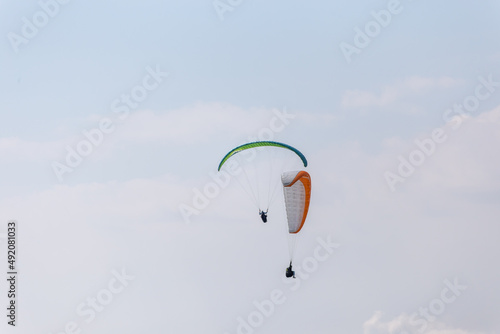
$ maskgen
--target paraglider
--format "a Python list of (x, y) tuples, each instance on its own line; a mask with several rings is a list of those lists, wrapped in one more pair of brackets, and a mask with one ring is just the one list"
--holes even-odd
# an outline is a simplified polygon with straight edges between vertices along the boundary
[(262, 147), (277, 147), (287, 149), (295, 153), (302, 161), (305, 167), (307, 167), (307, 161), (304, 155), (299, 151), (293, 147), (289, 145), (277, 142), (271, 141), (260, 141), (256, 142), (253, 142), (241, 145), (233, 149), (229, 152), (226, 155), (219, 164), (218, 171), (220, 171), (222, 167), (226, 162), (229, 158), (242, 151), (253, 148)]
[(263, 222), (267, 222), (268, 209), (275, 198), (276, 193), (279, 188), (279, 176), (283, 171), (307, 166), (307, 160), (303, 154), (295, 148), (287, 144), (271, 141), (257, 141), (238, 146), (229, 151), (220, 162), (218, 169), (220, 171), (227, 167), (228, 169), (236, 167), (240, 171), (240, 175), (234, 179), (236, 180), (258, 208), (259, 215)]
[(308, 165), (306, 157), (295, 148), (289, 145), (272, 141), (260, 141), (249, 143), (236, 147), (227, 153), (219, 164), (218, 171), (226, 167), (233, 170), (231, 174), (253, 201), (259, 211), (259, 216), (265, 224), (268, 220), (268, 211), (281, 184), (283, 190), (288, 229), (290, 264), (285, 273), (286, 277), (296, 277), (292, 265), (298, 234), (304, 225), (309, 207), (311, 192), (311, 177), (306, 171), (298, 170)]
[(311, 177), (306, 171), (295, 171), (293, 172), (287, 172), (283, 173), (281, 178), (283, 186), (287, 219), (288, 224), (289, 240), (290, 265), (286, 272), (286, 277), (295, 277), (292, 268), (293, 259), (297, 237), (305, 222), (309, 208), (311, 192)]
[(260, 215), (263, 222), (266, 223), (267, 223), (267, 211), (269, 210), (264, 211), (260, 211), (259, 209), (259, 215)]
[(291, 261), (289, 266), (286, 270), (285, 276), (288, 278), (292, 277), (295, 278), (295, 271), (293, 271), (292, 267), (292, 263)]

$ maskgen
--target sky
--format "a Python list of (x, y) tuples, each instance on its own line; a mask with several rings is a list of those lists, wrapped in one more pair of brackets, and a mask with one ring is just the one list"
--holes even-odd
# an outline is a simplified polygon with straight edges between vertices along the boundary
[[(500, 7), (499, 1), (426, 1), (422, 0), (318, 1), (209, 0), (155, 1), (0, 0), (0, 252), (7, 279), (8, 222), (16, 221), (16, 298), (9, 297), (10, 282), (1, 280), (2, 333), (38, 334), (119, 333), (186, 333), (451, 334), (491, 334), (500, 332), (499, 298), (500, 212), (500, 54), (498, 22)], [(236, 181), (238, 177), (216, 171), (220, 161), (231, 148), (255, 140), (274, 140), (298, 148), (307, 158), (313, 187), (309, 212), (294, 255), (295, 279), (286, 279), (284, 273), (289, 261), (285, 209), (281, 194), (269, 209), (269, 222), (263, 225), (251, 200)], [(15, 300), (15, 327), (8, 323), (7, 306)]]

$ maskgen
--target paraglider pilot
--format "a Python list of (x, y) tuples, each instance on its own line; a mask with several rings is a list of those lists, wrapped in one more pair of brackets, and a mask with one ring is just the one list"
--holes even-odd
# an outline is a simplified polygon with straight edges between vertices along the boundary
[(292, 263), (290, 260), (290, 265), (286, 270), (286, 277), (288, 278), (292, 277), (295, 278), (295, 273), (292, 269)]
[(268, 210), (264, 211), (259, 210), (259, 215), (260, 215), (263, 222), (266, 223), (267, 223), (267, 214)]

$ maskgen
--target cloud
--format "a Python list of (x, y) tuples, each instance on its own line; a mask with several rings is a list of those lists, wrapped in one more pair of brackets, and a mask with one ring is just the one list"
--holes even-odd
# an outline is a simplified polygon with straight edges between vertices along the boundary
[[(449, 271), (459, 271), (467, 284), (482, 284), (485, 291), (495, 291), (497, 269), (491, 268), (498, 246), (493, 241), (497, 234), (492, 223), (497, 215), (497, 201), (489, 207), (456, 197), (469, 191), (498, 190), (498, 157), (494, 148), (499, 146), (500, 107), (489, 112), (467, 118), (459, 129), (451, 131), (449, 123), (442, 127), (452, 135), (395, 194), (390, 192), (382, 176), (385, 169), (394, 165), (398, 155), (415, 148), (413, 141), (396, 138), (388, 139), (379, 153), (369, 153), (359, 143), (340, 144), (332, 141), (309, 152), (308, 157), (311, 163), (308, 169), (313, 178), (314, 196), (300, 251), (307, 253), (309, 244), (318, 234), (331, 233), (346, 246), (333, 268), (325, 266), (316, 283), (308, 285), (318, 296), (317, 302), (330, 306), (332, 294), (346, 293), (338, 299), (344, 313), (356, 318), (354, 323), (367, 334), (415, 332), (405, 314), (386, 320), (380, 312), (369, 318), (383, 294), (397, 293), (399, 285), (404, 285), (408, 300), (414, 301), (430, 290), (421, 277), (447, 276)], [(245, 267), (223, 266), (220, 262), (234, 257), (234, 263), (253, 263), (250, 267), (261, 268), (260, 257), (245, 251), (255, 249), (255, 241), (264, 236), (270, 240), (262, 254), (274, 265), (280, 261), (280, 251), (286, 256), (286, 240), (279, 239), (283, 234), (268, 235), (282, 225), (262, 226), (248, 199), (238, 185), (224, 189), (189, 225), (184, 224), (178, 210), (179, 202), (191, 204), (194, 186), (200, 189), (212, 179), (203, 172), (187, 178), (169, 174), (156, 177), (86, 183), (73, 186), (57, 185), (45, 190), (23, 196), (10, 197), (0, 203), (3, 220), (15, 217), (23, 224), (23, 242), (38, 249), (24, 259), (30, 275), (37, 278), (29, 292), (36, 292), (39, 286), (50, 287), (52, 275), (59, 275), (69, 279), (80, 294), (69, 300), (69, 306), (78, 305), (87, 292), (87, 282), (97, 273), (108, 272), (120, 262), (128, 263), (132, 273), (143, 273), (141, 268), (126, 260), (141, 248), (149, 257), (147, 263), (154, 277), (168, 277), (175, 287), (182, 286), (192, 293), (190, 301), (200, 306), (198, 290), (207, 294), (206, 309), (210, 310), (212, 291), (221, 291), (218, 296), (238, 312), (246, 312), (245, 303), (220, 287), (231, 283), (229, 272), (236, 271), (246, 278)], [(185, 138), (187, 132), (196, 137), (192, 144), (204, 139), (188, 129), (171, 138), (161, 132), (163, 127), (159, 126), (151, 138), (146, 128), (138, 137), (127, 137), (128, 131), (120, 139), (140, 142)], [(453, 322), (466, 313), (471, 320), (467, 328), (473, 328), (481, 320), (466, 312), (489, 303), (487, 299), (471, 289), (470, 295), (478, 299), (457, 314), (449, 312)], [(426, 334), (477, 334), (449, 324), (436, 323)], [(157, 293), (167, 291), (180, 298), (176, 292), (156, 281), (147, 283), (148, 302), (155, 306)], [(262, 111), (262, 122), (250, 119), (251, 111), (243, 109), (238, 116), (251, 123), (245, 131), (268, 124), (270, 111)], [(49, 264), (39, 261), (39, 253), (62, 265), (42, 279), (35, 274)], [(162, 120), (168, 125), (166, 114), (145, 112), (139, 130)], [(393, 315), (409, 307), (392, 298), (387, 298)], [(184, 115), (178, 111), (173, 114), (181, 120), (200, 112), (194, 109)], [(490, 274), (480, 282), (473, 274), (484, 269)], [(282, 275), (282, 267), (271, 273), (260, 268), (258, 274)], [(321, 122), (329, 117), (318, 114), (311, 118), (311, 122)], [(280, 223), (284, 222), (283, 214), (273, 210), (272, 215)], [(288, 303), (286, 312), (293, 312), (301, 303)], [(474, 217), (474, 233), (470, 233), (470, 221), (464, 211)], [(256, 298), (259, 288), (253, 287), (258, 291), (249, 293), (249, 305)], [(324, 320), (317, 328), (332, 328), (328, 320)], [(233, 317), (216, 311), (222, 322)], [(159, 276), (155, 271), (167, 261), (168, 265)], [(363, 305), (350, 305), (350, 301), (363, 299)], [(205, 286), (207, 279), (213, 280), (213, 290)], [(211, 267), (199, 259), (212, 258)], [(227, 248), (242, 251), (228, 255)], [(172, 262), (179, 275), (173, 278)], [(198, 312), (206, 315), (203, 302)], [(204, 273), (204, 280), (198, 280), (200, 271)], [(472, 179), (468, 173), (481, 176)], [(305, 311), (304, 317), (314, 317)], [(256, 236), (250, 240), (249, 233)], [(163, 260), (170, 253), (168, 261)]]
[(439, 322), (434, 322), (428, 323), (428, 327), (424, 330), (420, 327), (416, 326), (412, 323), (411, 316), (404, 313), (390, 320), (385, 321), (382, 319), (384, 315), (382, 311), (376, 311), (374, 315), (363, 324), (363, 334), (438, 334), (483, 334), (485, 333), (474, 331), (470, 331), (454, 328), (451, 327)]
[(9, 137), (7, 138), (0, 138), (0, 157), (3, 162), (24, 161), (37, 161), (43, 159), (55, 158), (57, 155), (55, 148), (62, 144), (59, 142), (38, 142), (25, 140), (15, 137)]
[(250, 108), (246, 110), (232, 105), (220, 103), (206, 103), (171, 111), (160, 113), (146, 110), (135, 112), (120, 125), (120, 133), (118, 139), (137, 142), (147, 142), (151, 141), (175, 144), (189, 144), (206, 142), (207, 138), (223, 134), (227, 136), (235, 135), (242, 136), (254, 134), (261, 128), (269, 126), (270, 120), (281, 110), (265, 108)]
[(0, 138), (0, 156), (3, 161), (32, 161), (65, 159), (67, 145), (76, 150), (77, 144), (89, 140), (83, 132), (91, 132), (98, 128), (102, 119), (112, 119), (112, 130), (104, 135), (99, 147), (92, 150), (108, 153), (115, 148), (118, 143), (131, 143), (138, 144), (153, 143), (161, 145), (190, 145), (202, 143), (206, 143), (208, 139), (235, 137), (245, 138), (251, 136), (256, 137), (261, 130), (275, 126), (282, 131), (296, 119), (304, 121), (311, 125), (318, 124), (327, 124), (333, 120), (328, 114), (310, 114), (305, 112), (299, 113), (280, 108), (251, 108), (245, 109), (228, 104), (220, 103), (200, 103), (195, 105), (170, 111), (161, 112), (148, 110), (140, 110), (132, 113), (126, 118), (121, 120), (110, 115), (93, 115), (84, 120), (79, 121), (84, 125), (73, 134), (57, 141), (45, 142), (31, 141), (16, 137), (6, 138)]
[(24, 212), (33, 212), (54, 218), (54, 221), (63, 221), (69, 219), (73, 221), (80, 221), (80, 217), (93, 221), (112, 221), (117, 219), (122, 223), (144, 220), (150, 222), (164, 222), (172, 219), (177, 209), (176, 204), (179, 196), (187, 195), (189, 188), (181, 185), (181, 181), (172, 175), (164, 175), (160, 177), (148, 179), (134, 179), (121, 182), (114, 181), (99, 183), (95, 182), (79, 184), (74, 186), (62, 185), (55, 185), (48, 189), (23, 196), (17, 196), (7, 199), (0, 203), (5, 212), (10, 212), (15, 216), (25, 216)]
[(342, 97), (341, 105), (346, 108), (373, 107), (385, 107), (393, 105), (397, 103), (401, 103), (403, 99), (425, 94), (432, 90), (444, 89), (456, 86), (462, 84), (462, 80), (455, 79), (448, 77), (428, 78), (430, 77), (413, 76), (405, 79), (392, 85), (386, 86), (382, 88), (381, 93), (375, 93), (370, 91), (354, 90), (347, 90)]
[(321, 126), (331, 126), (333, 122), (337, 120), (338, 118), (339, 117), (331, 113), (320, 113), (304, 112), (300, 112), (298, 113), (297, 114), (297, 121), (302, 121), (308, 124), (308, 125)]
[(500, 144), (500, 106), (494, 109), (476, 116), (464, 118), (460, 128), (454, 129), (452, 124), (445, 124), (442, 128), (447, 136), (447, 140), (443, 144), (436, 144), (436, 150), (421, 167), (422, 171), (418, 177), (420, 186), (458, 190), (460, 189), (472, 191), (485, 191), (498, 190), (500, 186), (500, 152), (497, 148)]

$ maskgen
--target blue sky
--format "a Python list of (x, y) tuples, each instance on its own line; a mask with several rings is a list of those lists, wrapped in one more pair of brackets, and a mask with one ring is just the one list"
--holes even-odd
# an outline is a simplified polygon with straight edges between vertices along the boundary
[[(498, 308), (498, 229), (500, 92), (498, 1), (336, 1), (222, 1), (233, 8), (219, 16), (213, 1), (69, 1), (65, 5), (51, 0), (17, 2), (0, 0), (0, 89), (2, 93), (0, 117), (0, 234), (9, 218), (19, 220), (22, 273), (19, 326), (15, 330), (2, 324), (11, 333), (58, 333), (73, 320), (86, 332), (238, 333), (238, 318), (247, 319), (255, 310), (254, 302), (269, 298), (274, 290), (284, 291), (285, 299), (259, 327), (251, 329), (256, 333), (378, 333), (488, 334), (500, 331)], [(232, 181), (185, 223), (181, 205), (194, 207), (196, 193), (211, 183), (221, 157), (234, 146), (253, 140), (278, 124), (271, 138), (297, 147), (308, 157), (314, 195), (297, 256), (299, 262), (312, 257), (321, 240), (330, 238), (341, 245), (294, 290), (282, 278), (287, 259), (284, 212), (279, 203), (272, 209), (268, 226), (261, 226), (248, 198)], [(88, 298), (100, 293), (122, 268), (135, 278), (89, 324), (75, 309)], [(455, 280), (468, 287), (424, 328), (411, 316), (421, 308), (439, 304), (447, 283)], [(348, 62), (341, 49), (342, 42), (355, 46), (357, 30), (376, 24), (374, 16), (390, 12), (390, 7), (398, 10)], [(97, 128), (102, 133), (88, 155), (59, 178), (53, 164), (67, 165), (68, 150), (77, 150)], [(33, 36), (24, 37), (26, 21), (32, 22), (46, 4), (58, 9)], [(476, 102), (464, 116), (453, 110), (454, 105)], [(12, 44), (13, 33), (28, 43)], [(140, 96), (127, 105), (123, 96)]]

